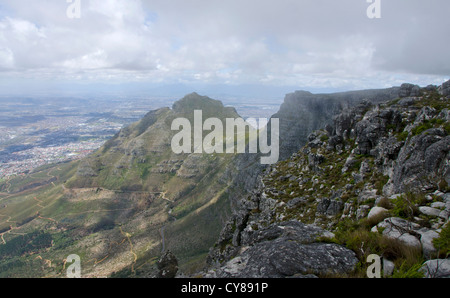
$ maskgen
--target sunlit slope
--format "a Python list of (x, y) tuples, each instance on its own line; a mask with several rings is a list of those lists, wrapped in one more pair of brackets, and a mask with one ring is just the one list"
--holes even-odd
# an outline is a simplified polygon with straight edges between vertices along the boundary
[(238, 169), (232, 166), (235, 154), (175, 154), (171, 149), (171, 140), (176, 131), (171, 130), (172, 120), (183, 117), (193, 121), (194, 110), (202, 110), (204, 119), (214, 117), (222, 120), (239, 117), (234, 109), (225, 107), (219, 102), (193, 93), (178, 101), (172, 109), (166, 108), (150, 112), (140, 121), (124, 129), (95, 153), (81, 161), (44, 168), (26, 177), (3, 181), (0, 206), (0, 276), (65, 276), (65, 258), (71, 254), (78, 254), (81, 258), (83, 273), (87, 277), (149, 275), (152, 271), (154, 262), (158, 259), (163, 248), (172, 250), (178, 257), (182, 268), (188, 271), (201, 266), (208, 251), (216, 240), (229, 211), (229, 186)]

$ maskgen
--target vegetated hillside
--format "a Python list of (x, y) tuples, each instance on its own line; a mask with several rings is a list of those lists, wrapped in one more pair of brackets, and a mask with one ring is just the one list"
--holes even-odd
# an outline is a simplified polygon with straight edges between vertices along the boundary
[[(14, 178), (4, 185), (5, 192), (1, 198), (2, 208), (0, 212), (1, 249), (5, 252), (0, 257), (1, 276), (65, 276), (65, 258), (71, 254), (78, 254), (82, 259), (83, 277), (116, 276), (147, 276), (153, 274), (154, 266), (163, 249), (173, 251), (179, 260), (181, 268), (187, 272), (203, 264), (209, 249), (213, 244), (230, 212), (229, 187), (237, 169), (230, 166), (235, 154), (174, 154), (171, 148), (171, 138), (177, 131), (171, 131), (172, 120), (180, 117), (189, 118), (193, 124), (194, 110), (202, 110), (204, 119), (212, 117), (222, 119), (240, 117), (233, 108), (224, 107), (222, 103), (194, 93), (175, 103), (173, 109), (165, 108), (150, 112), (140, 121), (124, 129), (95, 153), (79, 162), (42, 169), (26, 178)], [(41, 177), (52, 180), (40, 187), (25, 187)]]
[(274, 277), (307, 276), (366, 277), (367, 257), (371, 254), (382, 256), (385, 276), (408, 277), (449, 275), (448, 268), (450, 248), (450, 186), (450, 103), (449, 80), (440, 87), (430, 86), (423, 88), (405, 83), (399, 91), (400, 98), (378, 104), (363, 102), (335, 117), (334, 124), (310, 134), (307, 145), (287, 159), (266, 170), (258, 186), (251, 195), (242, 198), (211, 252), (209, 258), (210, 268), (203, 275), (210, 277)]

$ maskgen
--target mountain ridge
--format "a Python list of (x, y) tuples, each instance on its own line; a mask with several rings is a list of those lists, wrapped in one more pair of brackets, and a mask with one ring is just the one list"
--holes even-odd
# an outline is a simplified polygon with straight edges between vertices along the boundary
[[(430, 86), (423, 88), (405, 83), (398, 91), (397, 99), (374, 104), (369, 101), (364, 101), (334, 117), (333, 125), (309, 134), (306, 145), (286, 159), (271, 167), (259, 178), (257, 186), (250, 194), (242, 197), (208, 257), (209, 268), (199, 274), (206, 277), (251, 277), (255, 278), (288, 277), (367, 277), (369, 255), (376, 254), (385, 259), (384, 276), (406, 277), (439, 276), (448, 276), (449, 233), (450, 197), (450, 169), (448, 163), (450, 156), (450, 95), (444, 87)], [(440, 272), (430, 268), (431, 264), (442, 264)]]
[[(241, 232), (250, 225), (248, 220), (265, 208), (261, 202), (260, 177), (269, 167), (259, 164), (259, 154), (173, 154), (170, 146), (172, 121), (179, 116), (192, 120), (194, 109), (204, 110), (204, 118), (214, 117), (219, 119), (239, 117), (234, 108), (223, 107), (222, 102), (191, 92), (172, 106), (151, 111), (138, 122), (123, 129), (94, 154), (78, 162), (41, 169), (26, 179), (17, 178), (4, 187), (9, 192), (1, 197), (3, 207), (0, 211), (0, 234), (7, 250), (14, 253), (0, 259), (2, 276), (25, 274), (29, 276), (64, 276), (64, 259), (71, 254), (80, 254), (85, 277), (111, 276), (116, 277), (157, 277), (156, 263), (162, 248), (169, 250), (177, 257), (181, 272), (188, 275), (199, 271), (208, 259), (213, 260), (216, 256), (209, 250), (216, 243), (216, 249), (224, 249), (231, 254), (222, 254), (222, 262), (238, 248), (245, 237)], [(358, 123), (355, 119), (367, 111), (365, 105), (373, 99), (372, 105), (391, 100), (396, 104), (416, 104), (414, 97), (428, 89), (404, 83), (401, 87), (387, 89), (323, 95), (301, 92), (295, 92), (286, 96), (285, 103), (274, 117), (280, 118), (281, 164), (286, 162), (306, 144), (323, 144), (321, 138), (328, 134), (327, 145), (344, 150), (352, 132), (348, 129)], [(318, 247), (315, 237), (330, 236), (325, 228), (311, 229), (306, 225), (290, 221), (278, 228), (265, 230), (261, 239), (278, 237), (281, 245), (309, 234), (303, 241), (310, 247)], [(368, 125), (360, 127), (366, 139), (361, 139), (361, 153), (373, 151), (370, 143), (381, 139), (373, 137)], [(423, 117), (430, 121), (410, 128), (410, 132), (421, 134), (420, 130), (442, 122), (434, 119), (437, 115), (424, 112)], [(16, 193), (27, 181), (42, 179), (46, 181), (52, 178), (51, 183)], [(354, 259), (351, 250), (345, 250), (335, 245), (325, 245), (320, 248), (333, 248), (352, 264)], [(437, 93), (445, 94), (447, 87), (430, 87), (433, 103), (438, 104)], [(341, 205), (324, 199), (322, 210), (340, 210)], [(322, 159), (313, 154), (308, 162), (319, 171)], [(359, 113), (345, 115), (348, 106), (361, 104)], [(387, 125), (391, 130), (396, 121), (394, 116)], [(395, 146), (387, 146), (387, 152), (396, 152)], [(16, 232), (27, 234), (30, 238), (17, 237)], [(30, 241), (37, 249), (33, 250), (23, 241)], [(322, 132), (314, 137), (313, 130), (324, 128)], [(296, 237), (283, 234), (280, 230), (292, 232)], [(227, 233), (233, 234), (225, 241), (220, 240)], [(307, 251), (307, 247), (300, 246), (293, 248)], [(303, 204), (299, 199), (291, 205)], [(234, 212), (243, 212), (236, 218)], [(343, 268), (339, 266), (334, 268), (339, 272)], [(272, 221), (268, 212), (266, 220)], [(43, 234), (35, 234), (37, 228)], [(403, 138), (400, 131), (396, 137)], [(351, 168), (352, 160), (346, 165)], [(266, 199), (268, 208), (271, 201)], [(255, 200), (247, 200), (249, 195)], [(23, 249), (15, 249), (24, 245)]]

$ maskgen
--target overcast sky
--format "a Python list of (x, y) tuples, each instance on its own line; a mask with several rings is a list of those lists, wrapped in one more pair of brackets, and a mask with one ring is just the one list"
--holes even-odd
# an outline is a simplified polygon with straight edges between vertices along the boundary
[(289, 86), (307, 90), (348, 90), (397, 86), (406, 81), (422, 85), (439, 84), (450, 78), (450, 60), (448, 55), (450, 47), (450, 0), (381, 0), (381, 19), (368, 19), (367, 9), (371, 4), (363, 0), (80, 0), (80, 18), (69, 18), (66, 11), (71, 4), (64, 0), (0, 0), (0, 94), (16, 89), (21, 91), (81, 84), (86, 86), (135, 83), (143, 85), (190, 84), (216, 85)]

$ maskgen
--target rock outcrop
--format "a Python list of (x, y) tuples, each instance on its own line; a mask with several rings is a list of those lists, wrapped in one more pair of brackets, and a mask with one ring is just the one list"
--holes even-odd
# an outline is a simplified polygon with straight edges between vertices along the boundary
[[(355, 265), (359, 262), (366, 263), (364, 257), (379, 244), (370, 247), (367, 239), (355, 246), (355, 238), (350, 240), (344, 237), (360, 237), (367, 234), (381, 242), (376, 253), (382, 254), (391, 274), (400, 274), (404, 268), (398, 268), (404, 261), (402, 254), (382, 250), (387, 245), (406, 246), (419, 255), (418, 260), (445, 256), (445, 249), (436, 246), (436, 240), (446, 236), (440, 232), (449, 229), (450, 200), (450, 145), (449, 100), (441, 96), (442, 88), (431, 86), (423, 88), (408, 83), (396, 90), (397, 98), (381, 102), (359, 101), (354, 106), (333, 117), (333, 123), (304, 136), (308, 129), (300, 128), (293, 117), (305, 113), (305, 105), (317, 105), (318, 111), (322, 108), (320, 104), (312, 99), (312, 95), (302, 92), (289, 95), (279, 114), (286, 117), (285, 125), (292, 130), (283, 137), (286, 153), (300, 144), (293, 141), (296, 136), (307, 140), (306, 144), (288, 158), (265, 170), (252, 194), (241, 198), (236, 203), (233, 215), (225, 226), (215, 246), (210, 252), (208, 261), (210, 266), (206, 276), (215, 277), (290, 277), (318, 276), (355, 274)], [(330, 103), (322, 112), (329, 116), (343, 107), (341, 103)], [(349, 236), (356, 228), (360, 234)]]
[(158, 278), (175, 278), (177, 274), (178, 270), (178, 263), (177, 259), (173, 254), (171, 251), (166, 251), (161, 257), (157, 263), (157, 267), (159, 271), (158, 276)]
[(442, 84), (439, 88), (439, 93), (443, 96), (449, 97), (450, 95), (450, 80)]

